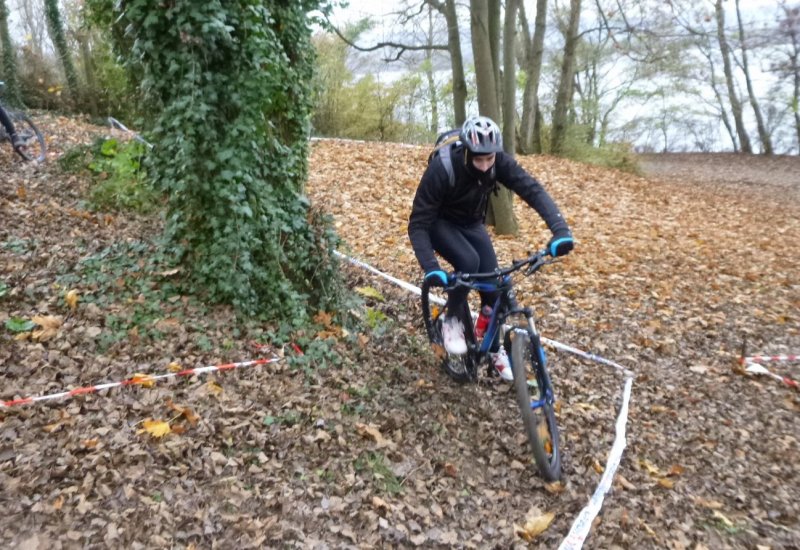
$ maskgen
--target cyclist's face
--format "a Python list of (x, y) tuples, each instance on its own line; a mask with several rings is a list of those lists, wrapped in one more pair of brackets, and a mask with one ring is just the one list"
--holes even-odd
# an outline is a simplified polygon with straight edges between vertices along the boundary
[(486, 172), (492, 167), (495, 162), (496, 154), (493, 153), (488, 155), (477, 155), (472, 157), (472, 162), (474, 167), (478, 170), (482, 172)]

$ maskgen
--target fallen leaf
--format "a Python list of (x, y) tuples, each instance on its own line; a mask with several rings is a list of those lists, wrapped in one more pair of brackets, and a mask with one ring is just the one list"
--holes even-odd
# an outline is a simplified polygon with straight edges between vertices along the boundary
[(672, 466), (666, 475), (669, 477), (670, 476), (678, 476), (682, 475), (685, 471), (684, 467), (676, 464)]
[(604, 472), (604, 467), (596, 460), (594, 460), (592, 466), (596, 473), (601, 474)]
[(214, 395), (219, 396), (223, 393), (223, 388), (219, 384), (212, 380), (210, 380), (206, 383), (206, 387), (209, 392)]
[(662, 487), (670, 490), (674, 488), (675, 483), (676, 482), (668, 478), (662, 478), (658, 480), (658, 485)]
[(182, 366), (179, 363), (175, 362), (171, 362), (167, 367), (169, 371), (174, 373), (179, 372), (183, 370)]
[(192, 409), (188, 407), (183, 406), (175, 404), (170, 397), (167, 401), (167, 406), (175, 412), (179, 413), (180, 416), (184, 418), (192, 425), (196, 425), (200, 417), (193, 413)]
[(531, 542), (548, 528), (554, 519), (555, 514), (551, 512), (543, 515), (537, 515), (528, 517), (523, 527), (521, 527), (515, 524), (514, 526), (516, 534), (527, 542)]
[(88, 449), (92, 449), (96, 448), (99, 442), (99, 440), (95, 438), (96, 439), (90, 439), (82, 441), (82, 444), (84, 448)]
[(387, 440), (375, 426), (361, 423), (356, 423), (355, 426), (358, 434), (367, 439), (372, 439), (379, 447), (390, 446), (394, 445), (391, 441)]
[(31, 319), (35, 324), (40, 326), (42, 328), (32, 331), (31, 338), (35, 341), (44, 342), (52, 339), (58, 334), (58, 330), (61, 326), (63, 321), (60, 317), (54, 316), (46, 315), (44, 316), (35, 316)]
[(160, 438), (168, 434), (172, 431), (169, 423), (163, 421), (147, 419), (142, 424), (143, 428), (137, 431), (137, 434), (147, 433), (155, 438)]
[(65, 296), (65, 301), (69, 308), (73, 311), (77, 308), (77, 306), (79, 299), (79, 295), (78, 291), (73, 289), (68, 292)]
[(621, 486), (625, 489), (628, 490), (636, 490), (636, 486), (629, 482), (623, 475), (619, 474), (617, 474), (615, 479), (619, 484)]
[(381, 513), (385, 514), (389, 510), (389, 506), (384, 500), (379, 497), (373, 495), (372, 502), (372, 506), (376, 509)]
[(548, 483), (544, 486), (546, 491), (551, 494), (560, 494), (564, 492), (566, 488), (562, 482), (557, 481), (555, 482)]
[(715, 510), (722, 509), (724, 505), (721, 502), (701, 497), (692, 497), (692, 499), (696, 505), (709, 509)]
[(659, 469), (648, 460), (646, 459), (640, 459), (639, 464), (647, 470), (649, 474), (654, 476), (658, 476), (662, 475)]
[(734, 528), (735, 524), (728, 518), (723, 514), (717, 510), (713, 510), (713, 517), (721, 522), (725, 527), (730, 528)]
[(457, 476), (457, 468), (453, 464), (448, 462), (444, 464), (443, 470), (445, 474), (449, 477), (456, 478)]
[(156, 383), (152, 376), (147, 374), (141, 373), (136, 373), (130, 378), (129, 383), (133, 384), (137, 384), (147, 388), (151, 388), (155, 386)]

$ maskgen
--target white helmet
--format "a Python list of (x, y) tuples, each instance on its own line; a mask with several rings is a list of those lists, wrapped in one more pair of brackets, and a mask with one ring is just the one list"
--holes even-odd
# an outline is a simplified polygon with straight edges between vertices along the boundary
[(476, 116), (468, 119), (464, 122), (460, 134), (460, 140), (469, 151), (474, 155), (486, 155), (503, 151), (503, 144), (501, 131), (495, 122), (489, 118), (484, 116)]

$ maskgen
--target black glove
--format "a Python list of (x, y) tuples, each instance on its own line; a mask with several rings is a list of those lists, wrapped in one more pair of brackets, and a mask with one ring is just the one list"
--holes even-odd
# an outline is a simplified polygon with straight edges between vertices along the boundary
[(559, 257), (568, 254), (574, 247), (574, 241), (571, 233), (567, 228), (562, 230), (557, 230), (553, 235), (547, 245), (547, 252), (553, 257)]

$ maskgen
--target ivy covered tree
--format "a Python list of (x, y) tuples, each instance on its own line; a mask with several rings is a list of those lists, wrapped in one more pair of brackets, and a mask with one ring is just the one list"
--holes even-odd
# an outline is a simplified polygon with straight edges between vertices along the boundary
[(58, 0), (45, 0), (45, 13), (51, 38), (63, 67), (70, 95), (75, 100), (78, 96), (78, 78), (76, 69), (72, 60), (72, 55), (67, 43), (65, 35), (64, 27), (58, 3)]
[(2, 51), (2, 75), (5, 81), (6, 89), (6, 94), (5, 101), (10, 104), (15, 105), (19, 104), (20, 100), (16, 69), (16, 61), (14, 49), (10, 36), (8, 22), (9, 11), (6, 4), (6, 0), (0, 0), (0, 51)]
[(195, 285), (209, 293), (210, 299), (232, 304), (245, 313), (304, 322), (313, 311), (336, 309), (340, 285), (337, 265), (331, 254), (337, 240), (327, 218), (313, 208), (303, 193), (306, 177), (313, 60), (308, 12), (324, 7), (321, 0), (287, 2), (280, 0), (177, 0), (155, 4), (149, 0), (124, 0), (117, 5), (120, 24), (134, 37), (131, 60), (142, 73), (142, 87), (153, 118), (151, 136), (156, 145), (149, 157), (153, 182), (168, 194), (167, 237)]

